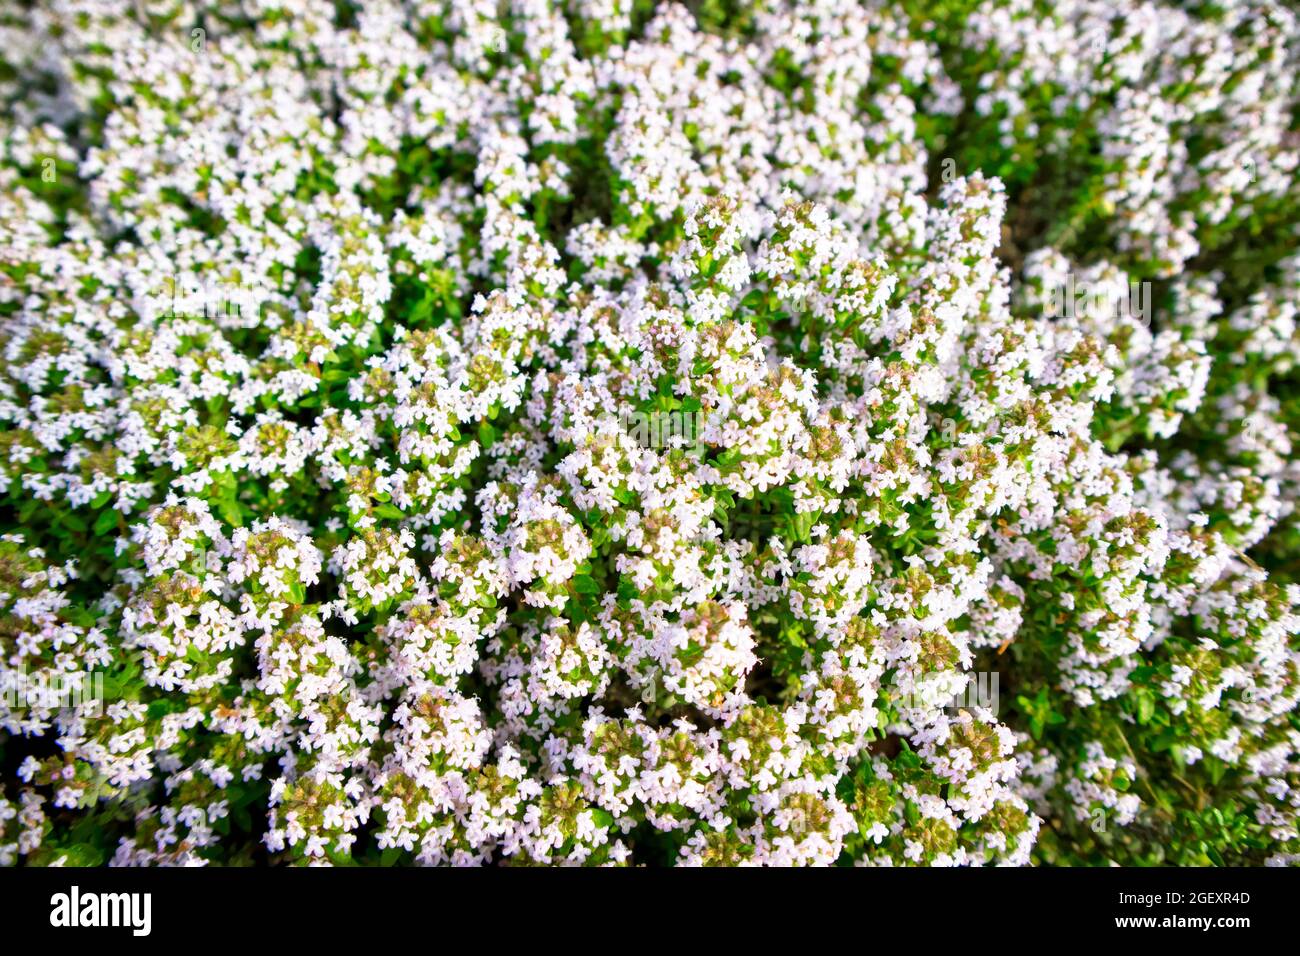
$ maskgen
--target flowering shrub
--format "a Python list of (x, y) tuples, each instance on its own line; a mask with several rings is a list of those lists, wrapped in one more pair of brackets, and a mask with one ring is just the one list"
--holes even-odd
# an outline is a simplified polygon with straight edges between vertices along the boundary
[(0, 11), (0, 862), (42, 864), (1286, 864), (1300, 859), (1300, 454), (1300, 254), (1300, 23), (1275, 2), (701, 0), (390, 0), (7, 2)]

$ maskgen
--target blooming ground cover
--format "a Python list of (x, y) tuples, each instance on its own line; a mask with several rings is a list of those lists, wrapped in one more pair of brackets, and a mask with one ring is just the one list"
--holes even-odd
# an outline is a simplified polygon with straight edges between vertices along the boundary
[(1300, 858), (1300, 516), (1300, 330), (1300, 23), (1290, 2), (698, 0), (247, 0), (240, 2), (2, 0), (0, 36), (0, 864), (1289, 864)]

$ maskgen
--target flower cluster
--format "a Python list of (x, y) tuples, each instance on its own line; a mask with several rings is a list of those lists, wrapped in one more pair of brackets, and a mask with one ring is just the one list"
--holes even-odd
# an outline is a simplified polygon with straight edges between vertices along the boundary
[[(1282, 2), (751, 0), (724, 3), (429, 0), (264, 0), (257, 4), (54, 0), (0, 16), (0, 794), (0, 864), (1019, 865), (1300, 863), (1300, 403), (1300, 19)], [(691, 422), (637, 435), (628, 422)]]

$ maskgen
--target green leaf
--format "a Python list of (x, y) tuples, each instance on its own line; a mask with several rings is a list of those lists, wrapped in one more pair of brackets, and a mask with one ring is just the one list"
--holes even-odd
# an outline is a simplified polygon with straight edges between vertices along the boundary
[(575, 591), (580, 594), (597, 594), (602, 593), (602, 589), (594, 579), (585, 575), (579, 575), (573, 579), (573, 586)]
[(243, 523), (243, 512), (239, 503), (230, 499), (223, 499), (218, 502), (218, 512), (226, 523), (236, 527), (242, 527)]
[(118, 511), (111, 509), (101, 512), (97, 517), (93, 527), (93, 532), (95, 536), (103, 536), (118, 526)]
[(61, 517), (61, 523), (75, 531), (83, 533), (87, 531), (87, 525), (84, 519), (80, 515), (70, 511), (65, 513)]

